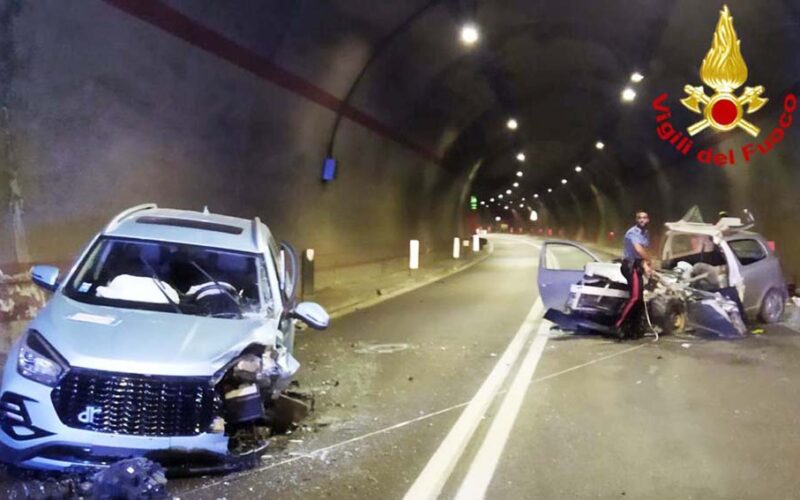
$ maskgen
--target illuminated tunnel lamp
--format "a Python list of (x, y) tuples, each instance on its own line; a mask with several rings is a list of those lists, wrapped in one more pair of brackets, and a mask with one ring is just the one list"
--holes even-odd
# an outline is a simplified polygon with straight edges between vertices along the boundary
[(477, 26), (473, 23), (466, 23), (461, 29), (460, 33), (460, 37), (461, 41), (464, 45), (470, 46), (474, 44), (479, 40), (480, 36)]
[(531, 210), (531, 211), (529, 219), (534, 222), (538, 221), (538, 214), (536, 210)]
[(324, 160), (322, 175), (322, 180), (325, 182), (330, 182), (334, 180), (336, 176), (337, 166), (337, 161), (333, 158), (329, 157)]
[(626, 87), (621, 93), (621, 98), (623, 102), (631, 102), (635, 100), (636, 96), (636, 91), (629, 87)]

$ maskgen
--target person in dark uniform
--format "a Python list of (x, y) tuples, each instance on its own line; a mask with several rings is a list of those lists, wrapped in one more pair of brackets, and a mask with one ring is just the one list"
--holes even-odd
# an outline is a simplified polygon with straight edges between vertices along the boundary
[(628, 281), (630, 297), (623, 307), (622, 311), (615, 325), (620, 337), (628, 336), (623, 328), (627, 321), (632, 321), (631, 325), (639, 324), (637, 320), (643, 309), (643, 274), (649, 276), (651, 272), (649, 251), (650, 241), (649, 233), (647, 228), (649, 224), (649, 214), (643, 210), (638, 210), (635, 215), (636, 224), (626, 231), (624, 239), (622, 267), (622, 273)]

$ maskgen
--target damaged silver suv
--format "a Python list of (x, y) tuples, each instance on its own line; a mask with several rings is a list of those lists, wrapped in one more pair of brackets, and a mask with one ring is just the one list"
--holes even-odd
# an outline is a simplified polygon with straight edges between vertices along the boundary
[(257, 218), (249, 220), (201, 212), (160, 209), (151, 204), (134, 207), (118, 215), (92, 241), (62, 281), (57, 268), (37, 265), (32, 272), (34, 282), (54, 294), (10, 351), (0, 386), (0, 457), (4, 462), (25, 468), (60, 470), (103, 466), (126, 457), (145, 456), (166, 465), (191, 464), (201, 470), (235, 468), (264, 452), (277, 402), (300, 366), (292, 355), (295, 318), (318, 330), (328, 327), (329, 317), (323, 308), (313, 303), (294, 303), (297, 263), (292, 247), (276, 243), (267, 227)]

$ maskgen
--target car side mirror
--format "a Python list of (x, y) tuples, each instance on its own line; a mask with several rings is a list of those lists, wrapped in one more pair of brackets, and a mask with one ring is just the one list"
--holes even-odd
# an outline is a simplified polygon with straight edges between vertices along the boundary
[(38, 286), (48, 291), (53, 292), (58, 288), (58, 279), (60, 272), (58, 268), (54, 266), (44, 265), (36, 265), (31, 270), (31, 277), (33, 282)]
[(302, 321), (312, 328), (318, 330), (326, 329), (330, 323), (330, 317), (324, 308), (317, 303), (309, 302), (300, 302), (291, 313), (291, 316)]

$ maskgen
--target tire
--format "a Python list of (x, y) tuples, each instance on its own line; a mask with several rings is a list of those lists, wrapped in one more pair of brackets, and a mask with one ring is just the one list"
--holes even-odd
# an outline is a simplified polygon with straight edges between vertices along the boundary
[(651, 321), (660, 328), (662, 335), (682, 334), (685, 332), (688, 320), (685, 303), (679, 299), (675, 298), (658, 298), (651, 301), (650, 306)]
[(758, 316), (761, 321), (768, 324), (775, 323), (779, 321), (783, 313), (785, 305), (784, 295), (778, 290), (773, 288), (768, 291), (762, 300)]
[(672, 300), (667, 303), (663, 317), (661, 318), (660, 327), (661, 325), (663, 335), (679, 335), (685, 333), (688, 318), (685, 306), (680, 300)]

